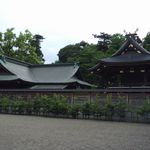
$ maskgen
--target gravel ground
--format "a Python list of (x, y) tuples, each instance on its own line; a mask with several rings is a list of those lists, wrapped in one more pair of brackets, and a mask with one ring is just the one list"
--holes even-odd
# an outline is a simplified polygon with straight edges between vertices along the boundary
[(150, 125), (148, 124), (125, 123), (119, 122), (111, 122), (104, 121), (84, 120), (62, 119), (27, 116), (4, 115), (0, 115), (0, 150), (150, 150)]

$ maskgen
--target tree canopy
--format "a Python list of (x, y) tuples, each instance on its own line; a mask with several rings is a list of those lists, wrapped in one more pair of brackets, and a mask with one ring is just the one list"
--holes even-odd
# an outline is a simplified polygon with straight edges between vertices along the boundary
[(146, 50), (150, 51), (150, 32), (148, 32), (146, 36), (143, 40), (143, 46)]
[(125, 40), (125, 36), (121, 35), (123, 34), (115, 33), (117, 34), (113, 34), (110, 39), (109, 48), (108, 46), (109, 50), (112, 50), (113, 52), (117, 50), (118, 50)]
[[(58, 54), (59, 60), (56, 62), (59, 63), (76, 63), (74, 62), (79, 63), (80, 67), (81, 65), (82, 72), (81, 72), (84, 79), (91, 83), (97, 84), (99, 79), (99, 77), (95, 77), (97, 76), (93, 74), (91, 75), (87, 70), (97, 64), (97, 62), (101, 59), (106, 57), (110, 57), (115, 51), (117, 51), (124, 42), (126, 40), (126, 36), (123, 35), (119, 33), (114, 33), (116, 34), (111, 35), (104, 33), (99, 34), (101, 35), (93, 35), (97, 38), (99, 38), (98, 43), (96, 44), (90, 44), (84, 41), (82, 41), (78, 43), (70, 45), (68, 45), (61, 49), (60, 50)], [(143, 47), (150, 51), (150, 31), (143, 40), (140, 40), (138, 36), (137, 35), (135, 40), (140, 44), (143, 44)], [(101, 45), (99, 45), (100, 43), (103, 44), (101, 43), (108, 44), (104, 47)]]
[(96, 64), (99, 59), (110, 56), (111, 55), (122, 45), (125, 40), (125, 36), (121, 35), (123, 34), (116, 33), (118, 34), (113, 34), (110, 38), (108, 43), (107, 41), (107, 47), (108, 47), (106, 51), (103, 50), (103, 46), (101, 50), (99, 46), (98, 48), (97, 46), (99, 43), (97, 44), (90, 44), (84, 41), (82, 41), (79, 43), (74, 44), (65, 46), (64, 48), (60, 49), (59, 53), (58, 54), (59, 59), (57, 63), (77, 62), (81, 64), (81, 68), (82, 67), (86, 69), (90, 67), (91, 67)]
[[(96, 75), (91, 75), (88, 71), (88, 69), (92, 67), (102, 58), (111, 56), (122, 44), (124, 42), (125, 38), (122, 34), (116, 33), (118, 34), (113, 34), (112, 36), (108, 35), (108, 34), (102, 35), (103, 36), (107, 35), (109, 36), (109, 41), (108, 43), (108, 38), (101, 42), (105, 42), (106, 41), (107, 46), (107, 50), (105, 49), (104, 51), (104, 47), (99, 45), (99, 40), (97, 44), (90, 44), (84, 41), (82, 41), (78, 43), (70, 45), (68, 45), (61, 49), (60, 50), (58, 54), (59, 60), (58, 59), (57, 63), (79, 63), (79, 64), (81, 67), (82, 72), (81, 70), (82, 75), (86, 81), (96, 84), (98, 80), (98, 76), (97, 78)], [(99, 36), (95, 35), (93, 36), (95, 36), (99, 38)]]
[(25, 32), (20, 32), (19, 35), (16, 35), (14, 32), (14, 28), (9, 28), (11, 29), (7, 29), (4, 33), (0, 32), (0, 42), (1, 52), (0, 50), (1, 55), (5, 55), (14, 58), (19, 59), (19, 60), (34, 64), (39, 64), (44, 63), (43, 55), (41, 49), (40, 45), (41, 39), (44, 39), (43, 36), (39, 35), (32, 35), (32, 34), (29, 30), (25, 30)]

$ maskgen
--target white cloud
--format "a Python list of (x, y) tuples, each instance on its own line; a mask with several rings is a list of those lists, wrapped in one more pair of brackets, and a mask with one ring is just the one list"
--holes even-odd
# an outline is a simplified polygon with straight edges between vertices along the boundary
[(68, 44), (78, 42), (84, 40), (88, 42), (92, 42), (97, 41), (92, 37), (92, 33), (98, 34), (100, 32), (104, 31), (112, 34), (117, 32), (122, 33), (124, 29), (128, 32), (133, 32), (137, 28), (139, 28), (139, 35), (144, 37), (147, 32), (150, 31), (150, 25), (149, 16), (150, 12), (149, 5), (149, 0), (86, 0), (0, 0), (1, 4), (0, 15), (1, 26), (1, 30), (11, 27), (15, 27), (17, 32), (22, 31), (28, 29), (34, 34), (39, 34), (43, 35), (46, 39), (44, 40), (42, 45), (46, 60), (49, 61), (57, 59), (57, 54), (60, 48)]

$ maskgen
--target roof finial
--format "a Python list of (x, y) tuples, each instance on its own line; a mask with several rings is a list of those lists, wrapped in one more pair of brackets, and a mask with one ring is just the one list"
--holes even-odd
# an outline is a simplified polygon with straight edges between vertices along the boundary
[(131, 39), (133, 39), (140, 44), (141, 42), (142, 44), (142, 41), (137, 34), (137, 33), (139, 29), (137, 28), (134, 32), (134, 33), (129, 32), (128, 34), (124, 29), (124, 33), (127, 35), (125, 35), (127, 39), (133, 38)]
[(137, 27), (136, 30), (132, 33), (133, 32), (128, 32), (125, 30), (122, 31), (126, 34), (124, 35), (137, 35), (137, 33), (139, 30)]
[(123, 31), (127, 36), (127, 34), (126, 30), (123, 30)]
[(140, 30), (137, 28), (134, 33), (137, 34), (137, 32)]

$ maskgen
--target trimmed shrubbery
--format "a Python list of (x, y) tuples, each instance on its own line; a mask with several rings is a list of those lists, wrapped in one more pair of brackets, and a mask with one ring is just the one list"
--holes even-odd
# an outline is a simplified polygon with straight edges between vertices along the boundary
[[(112, 120), (116, 117), (122, 119), (126, 118), (126, 111), (130, 112), (123, 98), (122, 97), (118, 97), (114, 104), (112, 101), (112, 97), (108, 95), (105, 100), (103, 104), (99, 104), (101, 103), (99, 101), (89, 102), (81, 104), (71, 103), (72, 104), (67, 103), (67, 99), (64, 97), (60, 95), (56, 95), (50, 96), (42, 95), (44, 96), (37, 96), (33, 97), (30, 101), (26, 101), (20, 98), (15, 99), (17, 100), (12, 100), (9, 98), (5, 97), (1, 97), (0, 100), (0, 112), (3, 113), (19, 114), (36, 115), (48, 116), (52, 116), (57, 117), (55, 116), (74, 118), (90, 118), (101, 119)], [(145, 104), (137, 109), (137, 114), (141, 116), (143, 116), (146, 114), (150, 114), (150, 105), (147, 101)]]
[(149, 101), (145, 101), (145, 103), (137, 109), (137, 113), (145, 118), (150, 118), (150, 103), (147, 102)]

